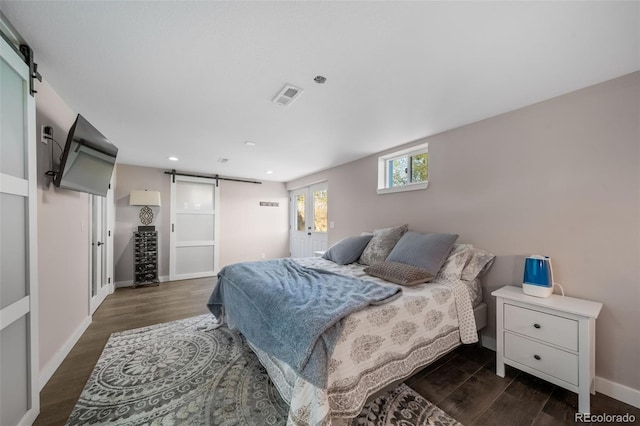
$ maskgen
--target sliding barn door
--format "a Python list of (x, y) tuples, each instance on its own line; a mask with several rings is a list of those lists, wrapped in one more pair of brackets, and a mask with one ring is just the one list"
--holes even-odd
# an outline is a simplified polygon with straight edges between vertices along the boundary
[(217, 275), (219, 251), (217, 246), (219, 222), (219, 190), (215, 180), (182, 176), (172, 176), (171, 193), (170, 267), (170, 280), (187, 279)]
[(35, 99), (29, 95), (28, 67), (6, 41), (0, 37), (0, 272), (0, 425), (31, 425), (39, 413), (39, 389), (37, 294), (37, 214), (35, 135)]

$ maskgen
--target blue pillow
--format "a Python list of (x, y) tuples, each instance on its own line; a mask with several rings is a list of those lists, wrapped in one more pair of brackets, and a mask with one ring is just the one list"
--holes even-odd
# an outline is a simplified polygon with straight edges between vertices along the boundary
[(447, 258), (458, 236), (457, 234), (444, 234), (432, 233), (422, 234), (411, 231), (407, 231), (397, 243), (389, 254), (385, 261), (399, 262), (419, 267), (429, 272), (435, 276)]
[(349, 237), (338, 242), (329, 248), (322, 257), (325, 259), (330, 260), (337, 264), (344, 265), (352, 263), (358, 260), (367, 245), (373, 236), (374, 235), (360, 235), (362, 236)]

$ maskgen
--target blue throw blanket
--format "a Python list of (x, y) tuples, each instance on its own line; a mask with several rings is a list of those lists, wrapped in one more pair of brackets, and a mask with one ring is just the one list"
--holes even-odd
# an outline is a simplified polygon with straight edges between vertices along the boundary
[(303, 267), (289, 258), (265, 261), (241, 263), (227, 266), (219, 272), (217, 284), (208, 302), (208, 307), (213, 314), (219, 317), (223, 305), (228, 324), (237, 329), (255, 346), (285, 362), (304, 378), (315, 386), (326, 388), (327, 366), (338, 336), (333, 325), (346, 316), (369, 305), (385, 303), (400, 295), (401, 287), (385, 286), (369, 281), (337, 274), (322, 270)]

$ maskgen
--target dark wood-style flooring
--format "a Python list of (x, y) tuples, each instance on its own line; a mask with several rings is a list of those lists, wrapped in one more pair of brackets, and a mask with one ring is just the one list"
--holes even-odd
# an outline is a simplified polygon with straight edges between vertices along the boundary
[[(578, 398), (576, 394), (508, 366), (504, 379), (495, 374), (495, 352), (475, 345), (465, 345), (446, 355), (410, 378), (405, 382), (428, 400), (435, 404), (464, 425), (469, 426), (497, 425), (501, 426), (534, 425), (575, 425), (574, 416), (577, 410)], [(630, 413), (634, 415), (637, 423), (640, 424), (640, 409), (639, 409), (599, 393), (591, 397), (591, 414), (621, 414)]]
[(215, 278), (207, 278), (163, 283), (158, 286), (145, 286), (134, 288), (119, 288), (113, 294), (108, 296), (93, 316), (92, 322), (41, 392), (41, 403), (40, 414), (33, 425), (64, 425), (83, 389), (111, 333), (192, 317), (208, 312), (205, 305), (215, 284)]
[[(507, 366), (505, 378), (495, 376), (495, 352), (470, 344), (452, 352), (407, 380), (407, 384), (464, 425), (556, 425), (575, 424), (573, 420), (577, 404), (577, 395)], [(196, 279), (161, 284), (157, 287), (121, 288), (107, 298), (94, 315), (91, 324), (41, 392), (41, 412), (34, 425), (64, 425), (96, 363), (111, 333), (186, 318), (208, 312), (205, 304), (214, 285), (214, 279)], [(592, 413), (622, 414), (631, 412), (640, 423), (640, 410), (598, 393), (592, 397)]]

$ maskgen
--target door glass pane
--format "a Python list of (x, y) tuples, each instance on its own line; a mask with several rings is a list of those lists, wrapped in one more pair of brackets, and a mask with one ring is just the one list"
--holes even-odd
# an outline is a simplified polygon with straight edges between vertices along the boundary
[(28, 364), (30, 357), (28, 351), (28, 327), (27, 316), (23, 316), (0, 331), (0, 375), (1, 379), (0, 395), (0, 425), (16, 425), (30, 407), (28, 384), (30, 382)]
[(20, 178), (26, 178), (25, 155), (25, 109), (24, 80), (6, 63), (4, 59), (0, 59), (0, 111), (3, 111), (0, 115), (0, 172)]
[(186, 241), (210, 241), (214, 240), (214, 215), (208, 214), (183, 214), (181, 213), (176, 215), (176, 235), (177, 241), (183, 242)]
[(428, 153), (423, 153), (411, 157), (411, 182), (424, 182), (428, 180)]
[(316, 191), (313, 192), (314, 224), (314, 232), (327, 232), (327, 215), (328, 193), (326, 189), (322, 190)]
[(190, 247), (176, 247), (176, 270), (177, 274), (186, 274), (204, 272), (211, 272), (214, 268), (214, 246), (192, 246)]
[(214, 184), (193, 182), (177, 181), (176, 184), (176, 208), (179, 210), (212, 210), (215, 208), (214, 203)]
[(27, 266), (26, 239), (27, 235), (26, 228), (26, 199), (20, 196), (1, 193), (0, 198), (0, 303), (0, 308), (4, 308), (19, 300), (27, 295)]
[(305, 196), (302, 194), (295, 196), (296, 219), (296, 227), (295, 227), (297, 231), (305, 231)]

